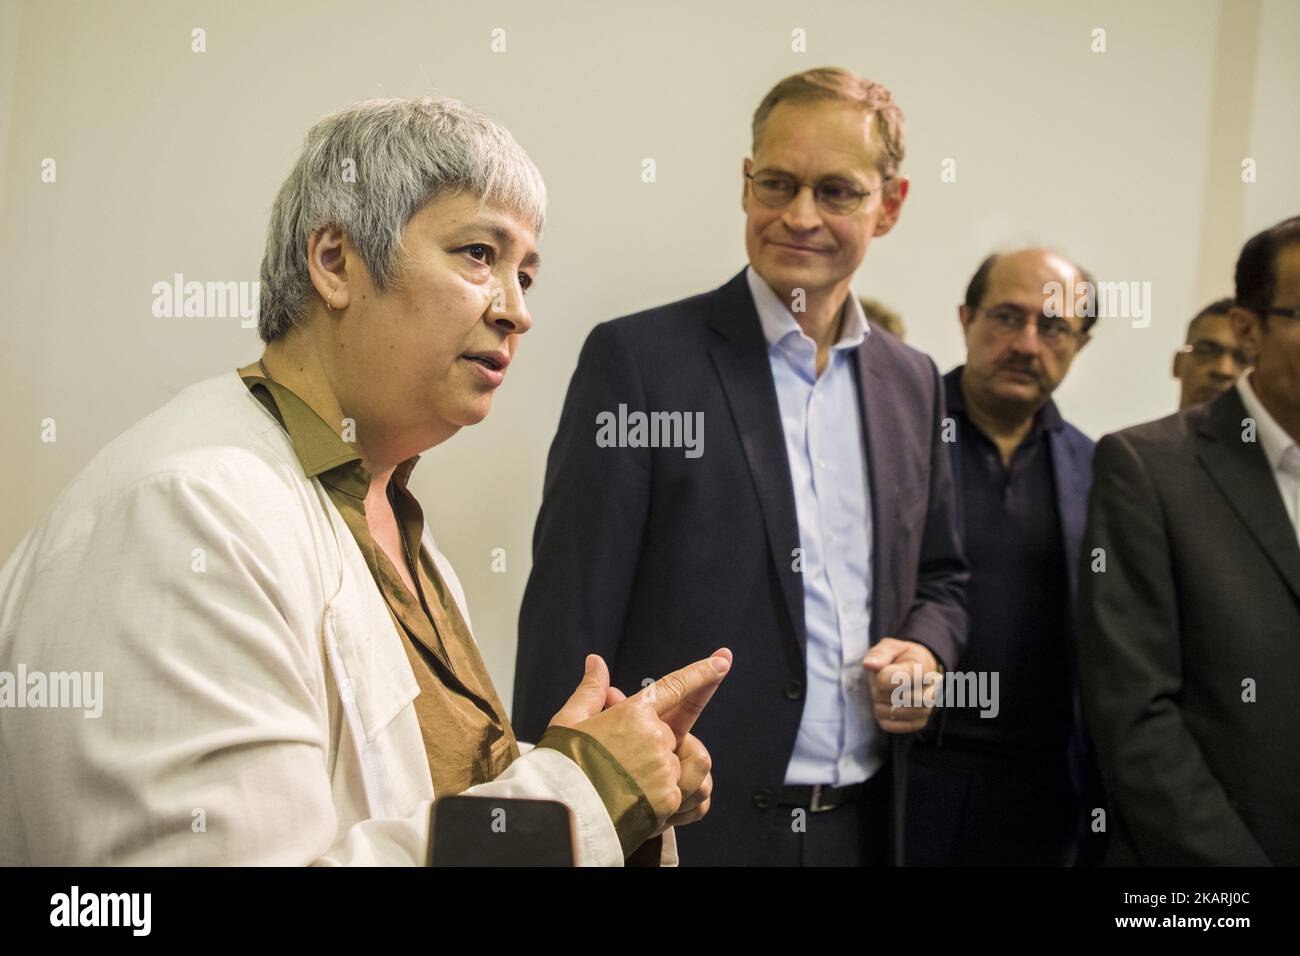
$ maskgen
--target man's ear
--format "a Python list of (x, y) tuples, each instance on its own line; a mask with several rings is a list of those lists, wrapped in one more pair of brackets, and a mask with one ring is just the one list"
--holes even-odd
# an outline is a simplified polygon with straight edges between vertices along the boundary
[(350, 301), (348, 268), (350, 251), (344, 231), (338, 225), (326, 225), (316, 230), (309, 239), (307, 252), (308, 270), (312, 284), (322, 301), (331, 310), (336, 312), (347, 307)]
[(1179, 351), (1174, 353), (1172, 364), (1172, 376), (1176, 379), (1181, 379), (1181, 371), (1184, 358), (1186, 353)]
[(873, 235), (877, 237), (887, 234), (893, 227), (898, 220), (904, 202), (909, 192), (910, 182), (906, 176), (897, 175), (884, 184), (881, 211), (878, 217)]
[(749, 191), (750, 183), (748, 177), (752, 171), (753, 165), (752, 158), (746, 157), (742, 163), (742, 194), (741, 198), (742, 204), (742, 211), (746, 211), (746, 202)]
[(958, 307), (959, 324), (964, 334), (966, 332), (974, 316), (974, 312), (966, 304), (961, 304)]

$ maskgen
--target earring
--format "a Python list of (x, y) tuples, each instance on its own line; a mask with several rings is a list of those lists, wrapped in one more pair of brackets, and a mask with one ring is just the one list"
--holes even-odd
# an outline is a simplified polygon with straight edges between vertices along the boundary
[(336, 291), (332, 289), (327, 299), (327, 309), (333, 312), (332, 302), (332, 298)]

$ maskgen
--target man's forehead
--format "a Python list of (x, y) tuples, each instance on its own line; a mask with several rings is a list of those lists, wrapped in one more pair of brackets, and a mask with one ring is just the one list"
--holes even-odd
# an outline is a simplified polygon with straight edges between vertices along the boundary
[(1236, 337), (1232, 329), (1230, 318), (1226, 313), (1211, 313), (1201, 317), (1194, 332), (1194, 340), (1201, 340), (1208, 339), (1232, 344), (1236, 344)]
[(1300, 294), (1300, 243), (1291, 243), (1281, 249), (1277, 253), (1275, 274), (1276, 278), (1276, 288), (1278, 292), (1291, 295)]
[(1029, 297), (1036, 301), (1053, 295), (1053, 289), (1043, 289), (1049, 283), (1058, 283), (1062, 287), (1059, 294), (1069, 294), (1073, 299), (1074, 287), (1082, 278), (1075, 266), (1055, 253), (1034, 251), (1007, 254), (999, 257), (990, 272), (987, 298), (991, 301), (1001, 296)]
[(874, 136), (874, 114), (847, 104), (828, 102), (778, 104), (769, 117), (757, 146), (755, 161), (761, 168), (776, 167), (792, 172), (802, 172), (813, 169), (822, 174), (858, 172), (876, 167), (878, 154)]

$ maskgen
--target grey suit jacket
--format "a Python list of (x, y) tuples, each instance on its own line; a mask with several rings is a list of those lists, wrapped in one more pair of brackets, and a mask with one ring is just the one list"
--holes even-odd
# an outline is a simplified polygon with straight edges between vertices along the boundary
[(1084, 710), (1118, 819), (1112, 821), (1109, 862), (1156, 865), (1300, 863), (1300, 545), (1260, 445), (1243, 440), (1245, 409), (1235, 388), (1210, 404), (1106, 436), (1097, 446), (1079, 584), (1078, 625)]

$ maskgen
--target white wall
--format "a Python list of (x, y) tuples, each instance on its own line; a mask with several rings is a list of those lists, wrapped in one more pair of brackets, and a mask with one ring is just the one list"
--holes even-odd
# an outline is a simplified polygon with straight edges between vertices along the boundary
[[(255, 331), (232, 319), (154, 319), (150, 286), (179, 272), (199, 280), (256, 280), (268, 208), (311, 122), (357, 98), (438, 91), (465, 99), (506, 124), (540, 164), (552, 195), (541, 283), (530, 299), (536, 322), (488, 421), (425, 456), (412, 481), (434, 531), (464, 578), (487, 663), (508, 699), (514, 659), (514, 633), (548, 444), (581, 341), (595, 322), (719, 285), (744, 264), (739, 170), (754, 106), (776, 79), (814, 65), (843, 64), (890, 85), (907, 114), (912, 195), (896, 232), (873, 246), (856, 285), (904, 313), (912, 343), (932, 353), (944, 370), (962, 359), (954, 308), (977, 261), (989, 250), (1033, 241), (1057, 245), (1107, 279), (1151, 282), (1154, 315), (1148, 329), (1106, 320), (1057, 396), (1067, 416), (1093, 435), (1172, 411), (1177, 393), (1166, 369), (1188, 318), (1208, 298), (1230, 292), (1232, 257), (1248, 234), (1300, 209), (1299, 6), (1292, 0), (1077, 4), (1024, 2), (748, 2), (564, 3), (81, 3), (0, 1), (0, 211), (6, 413), (0, 431), (9, 462), (0, 513), (0, 556), (6, 556), (73, 474), (110, 438), (188, 383), (246, 363), (260, 353)], [(506, 548), (509, 572), (493, 575), (488, 564), (492, 548)], [(1240, 183), (1240, 158), (1256, 158), (1259, 182)], [(491, 28), (506, 28), (507, 53), (490, 52)], [(206, 29), (208, 52), (191, 53), (191, 28)], [(642, 158), (656, 159), (658, 182), (640, 182)], [(940, 182), (940, 161), (957, 159), (957, 182)], [(39, 181), (43, 158), (57, 160), (57, 183)], [(56, 419), (58, 442), (40, 441), (40, 422)], [(806, 29), (808, 53), (790, 51), (793, 29)], [(1106, 29), (1106, 53), (1091, 53), (1093, 28)]]

